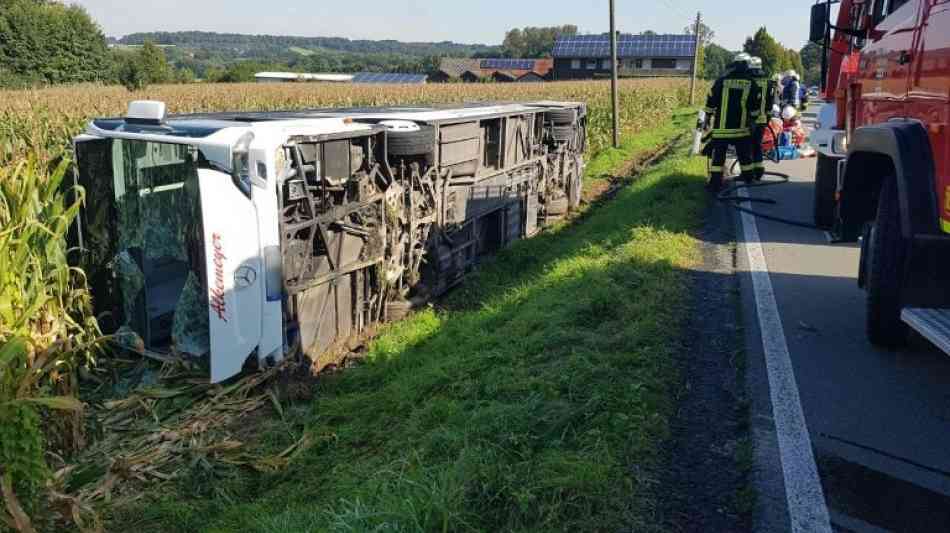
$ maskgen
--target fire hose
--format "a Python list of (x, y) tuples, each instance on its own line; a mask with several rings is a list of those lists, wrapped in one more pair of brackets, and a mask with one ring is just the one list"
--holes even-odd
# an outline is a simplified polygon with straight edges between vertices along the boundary
[[(807, 229), (820, 230), (815, 224), (776, 216), (760, 212), (742, 205), (747, 202), (771, 205), (777, 205), (777, 201), (770, 198), (755, 198), (737, 195), (740, 190), (784, 185), (790, 182), (790, 175), (775, 171), (766, 171), (764, 176), (771, 176), (779, 179), (771, 181), (762, 181), (737, 183), (721, 191), (717, 196), (717, 201), (727, 205), (738, 211), (766, 220)], [(779, 150), (772, 151), (773, 156), (769, 158), (777, 164), (782, 161)], [(778, 147), (778, 140), (773, 130), (767, 126), (766, 130), (772, 135), (774, 146)], [(737, 159), (733, 164), (730, 170), (733, 175), (739, 162)]]

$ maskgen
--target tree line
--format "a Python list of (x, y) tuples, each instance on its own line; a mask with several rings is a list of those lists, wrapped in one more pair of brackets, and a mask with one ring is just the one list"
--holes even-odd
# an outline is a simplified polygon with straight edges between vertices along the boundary
[[(229, 34), (208, 32), (163, 32), (134, 34), (109, 43), (99, 27), (82, 7), (51, 0), (0, 0), (0, 86), (16, 87), (85, 82), (120, 83), (132, 89), (163, 83), (185, 83), (200, 79), (212, 82), (251, 82), (258, 71), (285, 70), (300, 72), (389, 72), (430, 73), (436, 71), (442, 57), (490, 57), (535, 58), (550, 57), (558, 36), (578, 34), (578, 27), (573, 25), (516, 28), (507, 32), (502, 46), (470, 45), (451, 43), (402, 43), (395, 41), (381, 41)], [(794, 69), (800, 72), (807, 83), (816, 83), (819, 76), (820, 47), (809, 45), (800, 52), (785, 48), (761, 28), (745, 42), (744, 50), (763, 59), (764, 67), (771, 73)], [(715, 34), (707, 25), (700, 28), (701, 51), (699, 69), (704, 78), (713, 79), (725, 72), (735, 53), (713, 43)], [(684, 32), (692, 33), (695, 28), (687, 27)]]
[(404, 43), (396, 41), (381, 41), (229, 34), (208, 32), (164, 32), (132, 34), (121, 39), (108, 39), (83, 8), (52, 0), (0, 0), (0, 87), (24, 87), (83, 82), (120, 83), (132, 89), (152, 84), (189, 82), (199, 79), (212, 82), (238, 82), (253, 81), (255, 73), (264, 70), (281, 70), (301, 72), (390, 72), (427, 73), (436, 71), (442, 57), (495, 57), (501, 54), (501, 47), (452, 43)]
[(418, 42), (409, 43), (392, 40), (354, 40), (338, 37), (308, 37), (238, 34), (194, 31), (182, 32), (155, 32), (130, 34), (116, 41), (117, 44), (132, 45), (144, 45), (147, 41), (162, 45), (174, 45), (179, 48), (226, 52), (235, 52), (246, 59), (272, 58), (294, 48), (313, 50), (320, 49), (331, 51), (361, 54), (390, 54), (402, 56), (422, 57), (435, 56), (468, 57), (490, 54), (497, 54), (499, 47), (481, 44), (465, 44), (446, 41), (433, 43)]
[[(762, 58), (764, 70), (770, 74), (776, 74), (790, 70), (794, 70), (801, 75), (805, 74), (806, 70), (803, 64), (800, 52), (786, 48), (773, 38), (768, 32), (766, 28), (762, 27), (755, 34), (747, 39), (743, 47), (744, 51), (754, 56)], [(812, 80), (802, 79), (808, 83)]]

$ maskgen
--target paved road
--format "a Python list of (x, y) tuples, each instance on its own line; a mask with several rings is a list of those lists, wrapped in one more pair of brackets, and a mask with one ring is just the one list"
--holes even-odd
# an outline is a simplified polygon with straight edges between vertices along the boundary
[[(897, 353), (872, 347), (864, 336), (865, 296), (856, 284), (859, 250), (852, 244), (830, 244), (824, 233), (759, 219), (756, 224), (778, 309), (821, 482), (835, 531), (950, 531), (950, 358), (916, 336), (910, 347)], [(742, 276), (744, 320), (746, 324), (753, 434), (757, 442), (757, 481), (761, 490), (759, 531), (789, 530), (788, 500), (778, 450), (762, 335), (747, 262), (739, 252), (738, 269)], [(793, 176), (790, 184), (751, 191), (752, 196), (777, 199), (776, 206), (756, 205), (757, 210), (783, 217), (810, 222), (815, 159), (780, 163), (775, 169)], [(745, 235), (740, 220), (739, 241)]]

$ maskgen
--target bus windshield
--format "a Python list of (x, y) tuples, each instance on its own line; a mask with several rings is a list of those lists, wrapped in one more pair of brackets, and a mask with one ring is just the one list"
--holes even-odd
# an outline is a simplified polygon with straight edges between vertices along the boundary
[[(106, 229), (88, 221), (84, 229), (86, 257), (103, 264), (89, 265), (92, 270), (106, 268), (113, 285), (111, 292), (118, 301), (111, 306), (116, 327), (115, 338), (123, 347), (142, 353), (204, 355), (210, 351), (206, 281), (203, 247), (203, 236), (196, 149), (188, 145), (117, 139), (89, 144), (89, 148), (78, 146), (80, 183), (87, 190), (86, 209), (91, 213), (107, 208), (111, 213), (85, 216), (85, 220), (110, 221)], [(99, 152), (98, 156), (90, 155), (90, 150)]]

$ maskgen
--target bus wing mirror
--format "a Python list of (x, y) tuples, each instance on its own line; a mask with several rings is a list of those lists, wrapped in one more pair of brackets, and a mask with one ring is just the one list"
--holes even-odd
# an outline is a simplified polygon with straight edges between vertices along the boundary
[(828, 3), (820, 2), (812, 6), (811, 14), (809, 41), (817, 43), (824, 43), (830, 22), (829, 8)]

